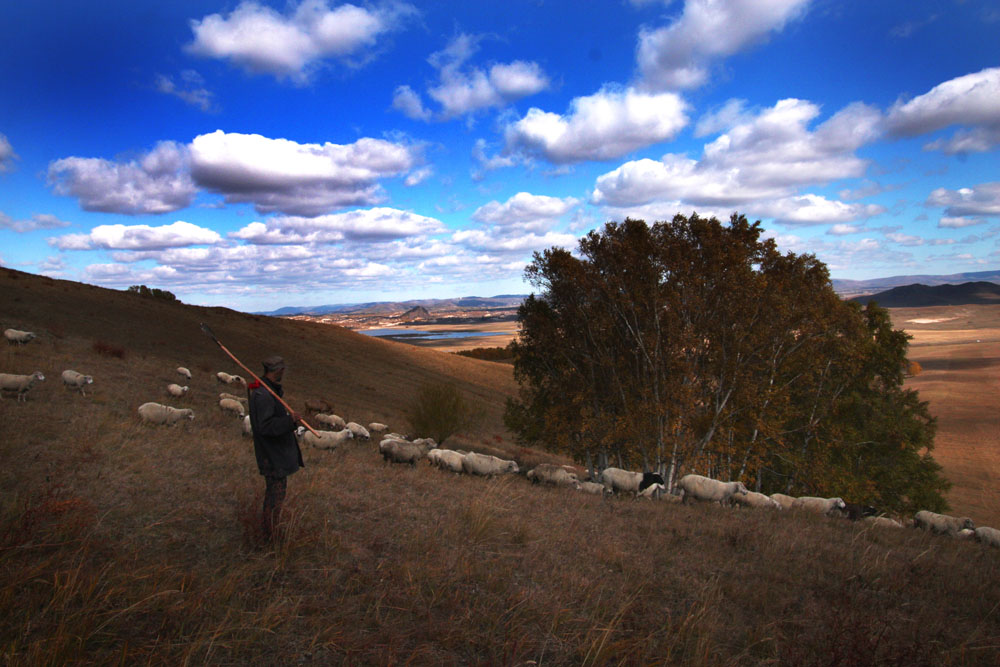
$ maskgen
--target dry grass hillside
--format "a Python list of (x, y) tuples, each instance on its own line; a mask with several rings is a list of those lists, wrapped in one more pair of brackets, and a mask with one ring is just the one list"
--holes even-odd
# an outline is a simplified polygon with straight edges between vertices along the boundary
[[(585, 496), (572, 490), (532, 487), (521, 475), (492, 480), (382, 463), (371, 444), (354, 443), (335, 451), (306, 450), (307, 468), (291, 477), (282, 539), (262, 544), (256, 530), (262, 486), (247, 438), (213, 406), (218, 389), (210, 372), (233, 369), (196, 326), (206, 320), (229, 347), (251, 360), (280, 351), (292, 365), (286, 380), (292, 401), (323, 394), (345, 417), (396, 423), (421, 381), (451, 379), (484, 408), (482, 427), (461, 439), (468, 448), (507, 451), (525, 463), (545, 455), (514, 448), (497, 428), (503, 399), (513, 388), (509, 367), (383, 342), (325, 327), (144, 300), (131, 295), (4, 271), (0, 278), (0, 324), (41, 332), (39, 341), (0, 351), (0, 372), (43, 370), (48, 378), (22, 402), (0, 399), (0, 657), (4, 664), (543, 664), (866, 665), (995, 664), (1000, 655), (1000, 550), (913, 530), (883, 529), (820, 517)], [(173, 427), (143, 426), (134, 412), (138, 403), (158, 399), (180, 363), (196, 372), (189, 395), (172, 403), (196, 409), (196, 421)], [(93, 392), (84, 397), (62, 388), (58, 375), (66, 367), (94, 375)]]

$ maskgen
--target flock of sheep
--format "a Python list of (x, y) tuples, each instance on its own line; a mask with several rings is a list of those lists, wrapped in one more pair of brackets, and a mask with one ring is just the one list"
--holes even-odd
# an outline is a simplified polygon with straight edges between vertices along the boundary
[[(526, 473), (530, 482), (572, 488), (586, 493), (604, 495), (629, 495), (681, 503), (704, 502), (757, 509), (800, 510), (828, 516), (867, 521), (878, 527), (903, 528), (901, 522), (879, 514), (876, 508), (847, 503), (842, 498), (794, 497), (779, 493), (768, 495), (750, 491), (739, 481), (725, 482), (694, 474), (685, 475), (677, 483), (672, 493), (668, 493), (662, 476), (655, 473), (642, 473), (609, 467), (599, 473), (596, 480), (580, 480), (574, 467), (540, 463)], [(365, 427), (330, 413), (330, 406), (322, 401), (306, 401), (306, 408), (313, 421), (330, 429), (313, 432), (301, 426), (295, 432), (301, 443), (320, 449), (333, 450), (350, 440), (369, 441), (372, 433), (382, 436), (377, 450), (386, 462), (415, 465), (425, 457), (432, 466), (455, 473), (482, 476), (520, 473), (517, 462), (485, 454), (440, 448), (431, 438), (412, 439), (397, 433), (384, 434), (389, 429), (385, 424), (374, 422)], [(955, 517), (924, 510), (917, 512), (910, 523), (914, 527), (960, 539), (974, 539), (994, 547), (1000, 547), (1000, 530), (984, 526), (976, 527), (971, 519)], [(196, 418), (191, 408), (177, 408), (156, 402), (146, 402), (137, 409), (141, 420), (152, 424), (169, 425)], [(46, 379), (39, 370), (30, 375), (0, 374), (0, 390), (16, 393), (19, 402), (26, 400), (26, 394), (36, 383)], [(219, 408), (240, 418), (243, 435), (252, 435), (246, 397), (224, 392), (219, 395)], [(63, 384), (85, 396), (85, 388), (93, 382), (93, 377), (66, 369), (61, 375)], [(10, 345), (24, 345), (37, 337), (33, 332), (8, 329), (3, 333)], [(219, 372), (215, 377), (219, 384), (247, 386), (242, 376)], [(189, 386), (171, 383), (166, 386), (168, 396), (180, 398), (188, 392)], [(179, 366), (175, 372), (187, 381), (192, 378), (191, 371)]]

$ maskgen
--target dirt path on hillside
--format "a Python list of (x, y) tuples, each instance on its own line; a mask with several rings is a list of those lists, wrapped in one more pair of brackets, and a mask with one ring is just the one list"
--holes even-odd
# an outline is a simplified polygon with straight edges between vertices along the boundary
[(907, 386), (919, 391), (922, 399), (929, 401), (931, 413), (939, 420), (934, 457), (944, 468), (944, 474), (954, 485), (947, 497), (954, 513), (969, 516), (978, 524), (1000, 526), (1000, 494), (997, 486), (1000, 481), (1000, 342), (1000, 331), (989, 328), (948, 332), (911, 329), (903, 324), (915, 339), (911, 341), (910, 358), (922, 364), (923, 373), (907, 381)]

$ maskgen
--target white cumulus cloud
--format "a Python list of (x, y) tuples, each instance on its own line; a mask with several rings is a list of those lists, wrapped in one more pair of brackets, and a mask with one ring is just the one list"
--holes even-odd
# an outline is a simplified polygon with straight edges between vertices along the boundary
[(70, 234), (49, 239), (49, 244), (61, 250), (82, 250), (95, 249), (118, 250), (133, 250), (138, 251), (181, 247), (195, 245), (215, 244), (222, 240), (218, 232), (183, 221), (177, 221), (171, 224), (154, 227), (147, 225), (98, 225), (87, 234)]
[(940, 150), (949, 154), (988, 151), (1000, 144), (1000, 105), (997, 101), (1000, 97), (1000, 68), (989, 68), (943, 82), (925, 93), (906, 102), (900, 101), (893, 105), (888, 114), (887, 126), (891, 133), (897, 136), (913, 136), (927, 133), (955, 125), (971, 128), (959, 131), (949, 139), (942, 139), (929, 143), (925, 148), (929, 150)]
[(120, 163), (100, 158), (67, 157), (52, 162), (48, 169), (48, 182), (57, 194), (76, 197), (84, 210), (134, 215), (167, 213), (189, 206), (196, 190), (186, 169), (186, 148), (174, 142), (163, 141), (141, 158)]
[(748, 207), (753, 203), (770, 202), (771, 208), (789, 214), (789, 219), (806, 218), (818, 223), (824, 215), (831, 215), (829, 222), (843, 222), (849, 219), (848, 211), (865, 216), (875, 209), (838, 203), (819, 205), (808, 197), (793, 200), (801, 187), (863, 176), (868, 163), (855, 155), (853, 151), (880, 136), (881, 113), (862, 104), (850, 104), (811, 131), (808, 126), (819, 115), (819, 107), (805, 100), (787, 99), (741, 122), (705, 146), (701, 160), (695, 160), (679, 154), (667, 154), (660, 160), (645, 159), (628, 162), (598, 178), (592, 196), (593, 204), (615, 207), (636, 207), (662, 202), (683, 202), (689, 207)]
[(35, 214), (29, 219), (16, 220), (0, 211), (0, 229), (9, 229), (15, 232), (22, 233), (34, 231), (41, 229), (51, 229), (71, 226), (70, 222), (63, 221), (51, 214)]
[[(485, 69), (481, 67), (466, 67), (466, 62), (478, 51), (479, 37), (462, 33), (454, 38), (444, 49), (431, 55), (428, 62), (438, 71), (438, 82), (427, 89), (427, 94), (441, 106), (437, 118), (448, 119), (476, 112), (482, 109), (504, 106), (524, 97), (535, 94), (549, 87), (549, 79), (537, 63), (520, 60), (508, 63), (495, 63)], [(400, 85), (394, 92), (393, 107), (413, 119), (428, 121), (435, 117), (435, 113), (425, 106), (419, 94), (407, 85)]]
[(13, 168), (13, 163), (18, 157), (8, 139), (4, 134), (0, 133), (0, 173), (7, 171), (11, 171)]
[(686, 0), (682, 14), (667, 26), (654, 29), (644, 28), (640, 33), (637, 54), (638, 67), (645, 85), (655, 89), (688, 89), (703, 85), (708, 80), (710, 67), (713, 61), (735, 54), (763, 41), (772, 33), (782, 30), (788, 22), (800, 16), (809, 4), (809, 0)]
[(989, 216), (1000, 215), (1000, 181), (981, 184), (970, 188), (962, 188), (955, 190), (940, 188), (933, 190), (926, 201), (926, 206), (937, 207), (945, 207), (945, 216), (955, 218), (965, 216), (973, 216), (984, 215)]
[(200, 186), (222, 194), (229, 203), (252, 202), (260, 213), (278, 211), (294, 215), (313, 216), (349, 206), (371, 206), (385, 199), (377, 179), (403, 174), (415, 165), (417, 158), (413, 147), (374, 138), (363, 138), (351, 144), (302, 144), (286, 139), (273, 139), (254, 134), (228, 133), (219, 130), (195, 138), (190, 146), (191, 173)]
[(437, 234), (445, 231), (444, 225), (436, 219), (396, 209), (379, 207), (365, 210), (358, 210), (309, 218), (293, 216), (271, 218), (266, 223), (254, 222), (231, 234), (231, 237), (259, 245), (315, 243), (337, 243), (346, 241), (381, 242), (409, 237)]
[(520, 226), (536, 229), (550, 225), (568, 212), (580, 202), (573, 197), (560, 198), (521, 192), (513, 196), (503, 203), (492, 201), (478, 208), (470, 217), (478, 222), (489, 223), (499, 226)]
[(220, 59), (226, 59), (253, 72), (268, 73), (280, 78), (289, 77), (301, 83), (306, 81), (316, 64), (326, 58), (347, 59), (375, 46), (379, 37), (398, 28), (404, 18), (417, 12), (407, 4), (387, 4), (377, 8), (360, 7), (349, 3), (332, 7), (324, 0), (303, 0), (286, 15), (253, 1), (243, 2), (226, 16), (216, 13), (190, 22), (195, 40), (186, 48), (194, 54)]
[(508, 125), (505, 131), (506, 152), (539, 156), (555, 164), (568, 164), (591, 160), (607, 160), (619, 157), (637, 149), (671, 139), (687, 124), (687, 104), (674, 93), (646, 93), (632, 88), (622, 89), (607, 87), (592, 95), (576, 98), (571, 102), (569, 111), (564, 115), (531, 108), (524, 117)]

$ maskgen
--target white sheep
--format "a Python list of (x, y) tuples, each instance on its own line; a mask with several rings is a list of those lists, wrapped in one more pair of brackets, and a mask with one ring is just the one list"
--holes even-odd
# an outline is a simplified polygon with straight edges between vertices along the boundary
[(138, 413), (143, 421), (156, 424), (165, 424), (172, 425), (183, 419), (194, 420), (195, 416), (193, 410), (189, 409), (179, 409), (154, 402), (146, 402), (138, 408)]
[(407, 463), (413, 466), (429, 452), (426, 447), (410, 442), (394, 439), (383, 439), (379, 445), (379, 451), (383, 458), (386, 462), (403, 463)]
[(597, 495), (603, 495), (606, 493), (610, 493), (606, 487), (602, 484), (597, 482), (585, 481), (586, 482), (581, 482), (576, 485), (576, 489), (585, 493)]
[(179, 367), (175, 369), (177, 373), (187, 379), (190, 380), (192, 377), (190, 370), (184, 367)]
[(393, 439), (406, 441), (408, 440), (407, 436), (394, 432), (383, 435), (383, 439)]
[(975, 531), (972, 529), (966, 528), (959, 531), (953, 535), (954, 538), (960, 540), (970, 540), (976, 537)]
[(903, 528), (902, 524), (895, 520), (885, 516), (868, 516), (863, 518), (863, 520), (877, 527), (894, 528)]
[(914, 516), (914, 527), (920, 528), (931, 531), (938, 534), (945, 534), (954, 535), (964, 529), (975, 529), (974, 523), (971, 519), (963, 517), (961, 518), (932, 512), (925, 510), (917, 512)]
[(64, 370), (61, 376), (64, 386), (77, 389), (81, 395), (85, 396), (84, 388), (89, 384), (93, 383), (92, 376), (82, 374), (73, 370)]
[(752, 491), (748, 491), (746, 495), (740, 494), (736, 494), (733, 499), (737, 505), (753, 508), (772, 509), (783, 510), (782, 505), (770, 497), (764, 494)]
[(533, 483), (543, 483), (557, 485), (575, 486), (578, 482), (577, 475), (568, 471), (561, 466), (557, 465), (543, 463), (538, 465), (527, 473), (527, 479)]
[(313, 417), (315, 421), (321, 424), (325, 424), (335, 429), (344, 429), (346, 425), (345, 421), (339, 416), (334, 414), (318, 413)]
[(637, 497), (643, 491), (651, 485), (664, 483), (663, 477), (656, 473), (643, 473), (628, 471), (610, 466), (601, 472), (599, 478), (606, 488), (615, 493), (630, 493)]
[(666, 491), (666, 487), (665, 484), (655, 483), (646, 487), (641, 491), (639, 492), (639, 496), (650, 499), (656, 498), (660, 494)]
[(441, 469), (444, 469), (459, 473), (463, 472), (462, 461), (465, 455), (453, 450), (434, 448), (427, 452), (427, 457), (431, 464)]
[(9, 345), (23, 345), (38, 337), (33, 332), (23, 331), (10, 328), (4, 331), (4, 335), (7, 340)]
[(246, 382), (240, 375), (233, 375), (223, 372), (218, 372), (216, 375), (217, 381), (222, 384), (232, 384), (237, 383), (242, 384), (245, 388)]
[(246, 415), (243, 420), (242, 425), (242, 435), (252, 437), (252, 427), (249, 415)]
[(350, 431), (317, 431), (319, 437), (301, 425), (296, 431), (296, 435), (306, 444), (319, 449), (334, 449), (353, 437)]
[(433, 449), (438, 447), (436, 441), (432, 438), (418, 438), (411, 441), (418, 446), (424, 447), (426, 451), (427, 450)]
[(982, 526), (975, 528), (975, 538), (981, 543), (996, 547), (1000, 547), (1000, 530), (990, 527)]
[(485, 476), (508, 473), (517, 473), (519, 470), (516, 462), (512, 460), (505, 460), (494, 456), (475, 453), (470, 453), (465, 455), (462, 461), (463, 471), (469, 474)]
[(240, 396), (225, 392), (219, 394), (219, 400), (225, 399), (229, 399), (238, 401), (246, 405), (248, 402), (248, 398), (245, 396)]
[(846, 503), (839, 497), (830, 498), (812, 497), (806, 496), (797, 498), (792, 504), (792, 509), (809, 511), (814, 513), (828, 515), (836, 511), (843, 510), (846, 508)]
[(359, 424), (355, 422), (347, 422), (344, 427), (353, 434), (354, 439), (359, 439), (367, 442), (370, 438), (369, 431)]
[(780, 493), (775, 493), (768, 496), (780, 505), (782, 509), (787, 510), (791, 509), (796, 499), (795, 497)]
[(724, 505), (730, 503), (736, 495), (746, 495), (748, 491), (742, 482), (736, 481), (724, 482), (696, 474), (688, 474), (681, 478), (677, 485), (683, 492), (683, 502), (687, 505), (689, 501), (716, 502)]
[(174, 397), (181, 397), (187, 393), (190, 387), (186, 386), (181, 386), (175, 383), (167, 384), (167, 393)]
[(388, 430), (388, 426), (382, 423), (373, 422), (368, 425), (368, 429), (371, 433), (378, 434), (382, 434)]
[(45, 377), (40, 371), (36, 371), (30, 375), (6, 374), (0, 374), (0, 390), (17, 392), (18, 402), (26, 401), (26, 394), (37, 381), (44, 381)]
[(226, 398), (219, 400), (219, 406), (222, 411), (235, 413), (237, 415), (241, 418), (247, 415), (244, 406), (240, 401)]

